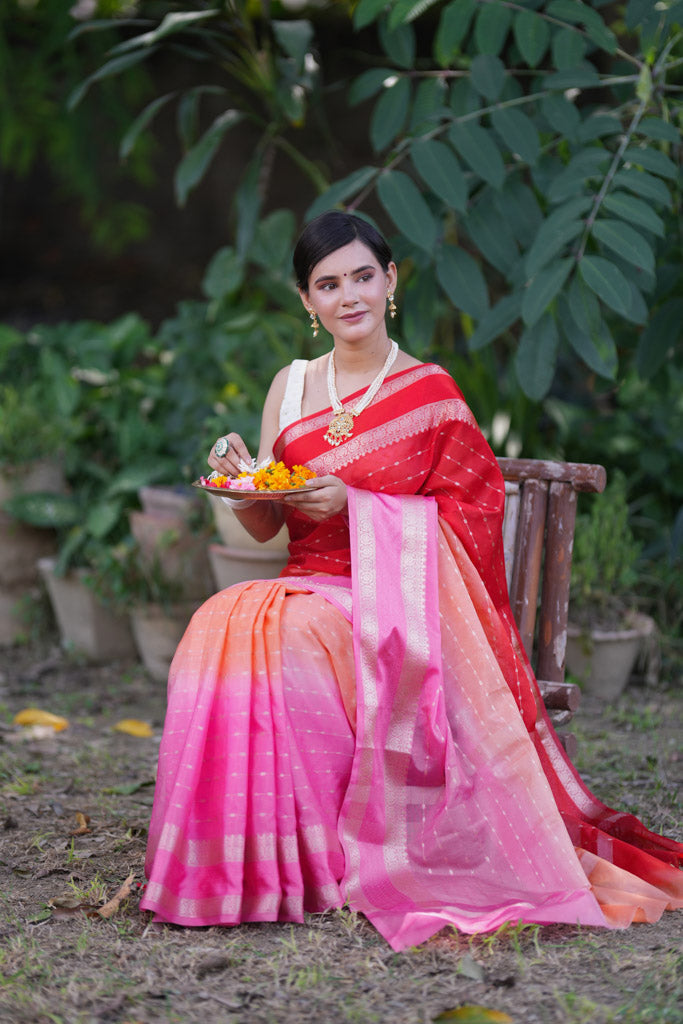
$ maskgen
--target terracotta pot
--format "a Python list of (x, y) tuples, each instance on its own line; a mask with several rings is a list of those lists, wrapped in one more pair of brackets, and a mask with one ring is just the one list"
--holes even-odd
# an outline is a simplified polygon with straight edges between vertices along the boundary
[(18, 521), (0, 510), (0, 585), (4, 587), (37, 582), (40, 578), (37, 566), (38, 559), (54, 555), (57, 545), (54, 531), (30, 526)]
[(98, 600), (93, 590), (83, 582), (84, 571), (72, 571), (61, 577), (54, 574), (55, 559), (41, 559), (37, 565), (46, 585), (59, 630), (61, 641), (64, 646), (86, 656), (90, 660), (96, 662), (135, 657), (135, 647), (128, 617), (115, 614)]
[(206, 497), (210, 502), (216, 528), (224, 545), (230, 548), (251, 549), (258, 551), (286, 552), (289, 541), (288, 531), (284, 525), (274, 538), (262, 543), (253, 538), (238, 520), (234, 512), (223, 501), (220, 496), (210, 496)]
[(23, 585), (8, 587), (3, 586), (0, 590), (0, 647), (11, 646), (23, 638), (26, 632), (26, 624), (22, 608), (25, 601), (30, 599), (35, 594), (36, 588), (27, 587)]
[(618, 630), (584, 629), (569, 623), (567, 634), (566, 665), (570, 672), (579, 679), (582, 690), (600, 699), (607, 701), (614, 700), (624, 691), (644, 641), (655, 631), (654, 621), (648, 616), (634, 612), (629, 618), (628, 625)]
[(37, 493), (41, 492), (63, 494), (67, 492), (67, 488), (62, 465), (59, 459), (50, 458), (37, 460), (20, 466), (12, 466), (4, 465), (0, 466), (0, 505), (5, 501), (18, 494)]
[(256, 579), (271, 579), (277, 577), (288, 561), (286, 552), (266, 551), (236, 548), (213, 544), (209, 548), (209, 558), (217, 591), (221, 591), (234, 584)]
[(141, 605), (132, 608), (130, 614), (135, 643), (140, 657), (147, 671), (155, 681), (165, 682), (174, 653), (194, 612), (198, 606), (194, 601), (171, 606), (167, 609), (155, 604)]
[(201, 508), (201, 498), (197, 492), (184, 486), (176, 487), (146, 486), (138, 489), (138, 495), (144, 512), (159, 516), (167, 516), (187, 520), (191, 514)]
[(207, 529), (201, 534), (191, 533), (184, 518), (175, 515), (132, 511), (129, 515), (131, 531), (140, 548), (140, 556), (150, 569), (156, 565), (162, 569), (164, 578), (169, 582), (182, 584), (182, 597), (187, 600), (201, 599), (210, 595), (212, 591), (212, 577), (206, 547), (209, 533)]

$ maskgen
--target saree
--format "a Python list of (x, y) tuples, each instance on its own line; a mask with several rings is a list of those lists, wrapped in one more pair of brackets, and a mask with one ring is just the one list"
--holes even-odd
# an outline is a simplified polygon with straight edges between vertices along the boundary
[(505, 922), (563, 922), (614, 927), (658, 919), (664, 909), (683, 906), (682, 845), (650, 832), (633, 816), (612, 811), (590, 794), (565, 754), (547, 717), (509, 609), (502, 552), (503, 483), (498, 466), (459, 390), (443, 369), (422, 365), (391, 375), (344, 445), (331, 449), (323, 439), (332, 410), (292, 422), (275, 443), (275, 458), (339, 476), (348, 487), (348, 513), (317, 523), (289, 508), (290, 561), (278, 580), (243, 583), (213, 596), (194, 616), (173, 660), (146, 862), (148, 884), (140, 906), (164, 920), (186, 925), (236, 924), (242, 921), (303, 921), (303, 914), (347, 905), (366, 916), (396, 950), (417, 944), (448, 925), (469, 933), (495, 929)]

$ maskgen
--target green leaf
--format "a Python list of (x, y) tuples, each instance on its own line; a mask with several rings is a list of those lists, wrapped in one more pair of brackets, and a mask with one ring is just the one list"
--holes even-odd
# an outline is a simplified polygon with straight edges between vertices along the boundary
[(244, 265), (232, 247), (223, 247), (214, 254), (205, 273), (202, 283), (202, 290), (207, 298), (219, 301), (235, 293), (242, 286), (244, 275)]
[(498, 55), (502, 50), (512, 19), (512, 11), (496, 0), (491, 3), (482, 5), (479, 10), (476, 20), (475, 29), (475, 41), (479, 53)]
[(468, 350), (476, 351), (484, 347), (503, 333), (517, 320), (521, 313), (522, 293), (516, 292), (503, 298), (493, 307), (486, 312), (480, 319), (474, 332), (467, 340)]
[(389, 5), (388, 0), (360, 0), (354, 11), (353, 18), (354, 27), (358, 30), (365, 27), (377, 19), (377, 18)]
[(575, 262), (571, 257), (557, 261), (538, 273), (531, 281), (526, 289), (522, 302), (522, 317), (527, 327), (532, 327), (539, 321), (550, 304), (562, 288)]
[(385, 171), (380, 175), (377, 185), (377, 191), (382, 204), (400, 231), (408, 238), (428, 253), (432, 253), (436, 242), (437, 232), (436, 224), (427, 204), (412, 179), (402, 172), (396, 171)]
[(614, 340), (607, 326), (601, 318), (598, 326), (592, 333), (587, 333), (580, 328), (573, 318), (569, 304), (562, 295), (559, 306), (560, 322), (564, 333), (570, 345), (588, 367), (601, 376), (610, 380), (614, 380), (618, 367), (618, 355)]
[(366, 186), (378, 172), (376, 168), (370, 166), (366, 166), (354, 172), (332, 185), (320, 196), (313, 202), (306, 212), (305, 219), (309, 221), (328, 209), (332, 209), (344, 200), (358, 192)]
[(444, 1011), (434, 1018), (434, 1022), (441, 1022), (454, 1021), (458, 1024), (514, 1024), (513, 1019), (505, 1013), (478, 1005), (468, 1004)]
[[(290, 258), (296, 226), (296, 222), (293, 212), (287, 208), (274, 211), (260, 221), (252, 248), (249, 254), (251, 258), (260, 265), (275, 272), (279, 269), (285, 268), (289, 271)], [(228, 267), (225, 273), (229, 273)]]
[(646, 62), (641, 68), (638, 78), (636, 89), (636, 96), (643, 104), (648, 105), (651, 99), (653, 90), (652, 74), (649, 66)]
[(628, 147), (623, 155), (624, 163), (633, 163), (655, 174), (675, 181), (678, 177), (678, 168), (672, 160), (659, 150), (648, 148)]
[(612, 183), (616, 186), (621, 186), (643, 197), (670, 208), (672, 204), (672, 197), (669, 189), (663, 181), (635, 168), (620, 170), (615, 176)]
[(414, 21), (440, 0), (395, 0), (394, 4), (389, 17), (389, 25), (392, 29), (402, 23), (408, 23)]
[(606, 26), (599, 13), (586, 3), (575, 0), (554, 0), (548, 6), (547, 10), (548, 14), (573, 24), (580, 24), (584, 25), (589, 38), (598, 46), (611, 54), (615, 53), (617, 46), (617, 40), (613, 33)]
[(581, 123), (581, 118), (574, 104), (563, 96), (553, 95), (544, 98), (541, 102), (541, 111), (551, 131), (555, 134), (565, 135), (571, 141), (575, 138)]
[(573, 319), (582, 332), (590, 336), (597, 333), (602, 322), (602, 314), (598, 300), (593, 291), (588, 288), (579, 275), (575, 275), (570, 285), (568, 295), (568, 303)]
[(143, 48), (149, 51), (157, 43), (169, 36), (192, 28), (198, 23), (217, 16), (218, 12), (215, 8), (207, 11), (183, 12), (170, 13), (165, 16), (157, 28), (145, 33), (134, 36), (113, 48), (111, 52), (118, 53), (139, 48)]
[(507, 220), (501, 218), (494, 203), (490, 187), (481, 192), (480, 198), (468, 213), (464, 221), (464, 226), (470, 237), (478, 249), (490, 264), (507, 276), (518, 265), (519, 250)]
[[(648, 307), (637, 283), (632, 280), (630, 281), (631, 295), (631, 304), (627, 315), (627, 319), (636, 324), (643, 325), (648, 321), (649, 316)], [(645, 287), (645, 282), (642, 286)]]
[(505, 177), (505, 168), (501, 154), (490, 133), (479, 125), (471, 122), (460, 124), (456, 123), (452, 124), (449, 130), (449, 139), (454, 147), (477, 175), (497, 189), (502, 187)]
[(239, 110), (229, 109), (217, 117), (201, 138), (183, 158), (176, 170), (175, 177), (175, 189), (178, 204), (183, 207), (190, 191), (197, 185), (204, 175), (224, 137), (227, 131), (242, 120), (244, 115)]
[(577, 67), (583, 60), (586, 48), (585, 40), (580, 33), (572, 29), (561, 29), (554, 34), (552, 41), (552, 50), (554, 66), (559, 70), (567, 70)]
[(303, 66), (305, 57), (310, 48), (313, 37), (313, 28), (310, 22), (304, 19), (280, 20), (272, 19), (271, 24), (277, 41), (286, 54), (294, 60), (300, 70)]
[(602, 205), (612, 213), (620, 217), (627, 222), (638, 225), (663, 238), (665, 231), (664, 222), (653, 210), (650, 205), (624, 192), (616, 191), (606, 195)]
[(389, 29), (386, 21), (382, 19), (379, 23), (379, 33), (381, 44), (386, 54), (400, 67), (406, 69), (412, 69), (415, 61), (416, 40), (414, 28), (409, 24), (404, 24), (393, 30)]
[(655, 117), (646, 117), (638, 125), (638, 132), (652, 138), (679, 144), (681, 140), (681, 134), (673, 123)]
[(67, 108), (70, 112), (80, 103), (92, 84), (117, 74), (147, 59), (153, 51), (147, 50), (142, 50), (113, 58), (103, 65), (95, 72), (77, 86), (68, 97)]
[(538, 133), (533, 123), (529, 117), (520, 111), (513, 108), (499, 108), (493, 111), (491, 118), (494, 127), (512, 153), (519, 156), (523, 162), (532, 165), (536, 163), (540, 150), (540, 141)]
[(636, 357), (636, 365), (639, 375), (646, 379), (652, 377), (662, 365), (671, 351), (680, 345), (683, 320), (683, 297), (674, 297), (665, 302), (653, 315), (647, 327), (640, 337)]
[(528, 326), (522, 334), (514, 361), (517, 378), (524, 393), (532, 400), (539, 401), (547, 394), (555, 373), (559, 343), (559, 337), (555, 320), (549, 313), (545, 313), (533, 326)]
[(522, 56), (528, 65), (533, 68), (537, 67), (546, 52), (550, 38), (550, 30), (548, 22), (535, 12), (525, 10), (515, 16), (513, 28), (516, 44)]
[(152, 461), (147, 461), (130, 465), (121, 470), (109, 480), (106, 490), (106, 498), (110, 499), (118, 495), (127, 494), (135, 494), (141, 487), (153, 484), (162, 478), (168, 470), (168, 464), (162, 460), (156, 459)]
[(446, 84), (438, 76), (422, 80), (418, 85), (410, 109), (408, 132), (412, 135), (419, 135), (430, 131), (444, 117), (448, 116), (446, 105), (448, 97)]
[(542, 226), (538, 233), (534, 242), (526, 256), (524, 266), (527, 277), (532, 277), (540, 271), (547, 263), (564, 250), (568, 243), (578, 238), (583, 231), (584, 225), (583, 221), (575, 220), (565, 222), (560, 226), (549, 227), (550, 218)]
[(594, 224), (592, 230), (593, 236), (624, 259), (649, 273), (654, 273), (654, 252), (644, 237), (628, 225), (621, 221), (610, 219), (599, 219)]
[(479, 54), (473, 60), (471, 66), (471, 79), (478, 92), (487, 99), (492, 102), (496, 101), (500, 95), (505, 82), (505, 68), (503, 62), (496, 56), (489, 54)]
[(411, 85), (408, 77), (399, 77), (392, 86), (386, 87), (376, 103), (372, 114), (370, 128), (370, 139), (375, 151), (380, 151), (396, 138), (404, 127), (411, 98)]
[(437, 140), (419, 140), (411, 146), (411, 159), (420, 176), (432, 191), (450, 207), (464, 212), (467, 202), (467, 188), (464, 176), (457, 159), (446, 144)]
[(581, 123), (577, 133), (579, 141), (584, 144), (606, 136), (620, 134), (622, 130), (622, 126), (620, 121), (617, 117), (606, 114), (599, 113), (591, 116)]
[(444, 245), (436, 254), (436, 271), (439, 282), (454, 306), (477, 318), (482, 317), (488, 308), (488, 293), (482, 272), (475, 260), (464, 250), (454, 246)]
[(631, 294), (629, 282), (620, 270), (611, 262), (604, 257), (588, 255), (583, 257), (579, 263), (579, 272), (586, 285), (606, 304), (617, 313), (624, 315), (628, 313), (631, 302)]
[(393, 70), (385, 68), (371, 68), (360, 75), (353, 81), (350, 87), (348, 95), (348, 101), (351, 106), (355, 106), (376, 94), (383, 86), (386, 80), (394, 77), (395, 73)]
[(125, 134), (119, 146), (119, 158), (124, 161), (131, 153), (139, 137), (158, 112), (172, 99), (176, 96), (176, 91), (157, 98), (145, 107), (141, 113), (137, 116)]
[(96, 539), (102, 539), (107, 536), (119, 520), (122, 514), (122, 504), (118, 501), (109, 501), (96, 504), (90, 508), (86, 519), (85, 526), (88, 533)]
[(501, 192), (495, 194), (494, 202), (501, 218), (506, 221), (515, 238), (522, 248), (526, 249), (532, 242), (543, 221), (543, 216), (536, 196), (532, 189), (522, 181), (519, 175), (508, 176)]
[(460, 44), (465, 37), (469, 29), (473, 14), (477, 7), (476, 0), (453, 0), (443, 9), (434, 42), (434, 52), (437, 63), (443, 68), (448, 67), (459, 51)]
[(74, 497), (60, 494), (44, 492), (34, 492), (14, 496), (4, 502), (2, 508), (9, 515), (17, 520), (37, 527), (60, 529), (74, 525), (81, 519), (81, 512), (77, 502)]
[(600, 86), (600, 76), (590, 64), (570, 69), (558, 71), (545, 77), (542, 84), (544, 89), (551, 89), (558, 90), (595, 88)]
[(568, 199), (582, 191), (585, 182), (591, 179), (602, 176), (605, 168), (610, 159), (610, 154), (607, 150), (600, 147), (589, 147), (576, 154), (565, 168), (555, 179), (550, 186), (547, 194), (550, 202), (557, 203)]

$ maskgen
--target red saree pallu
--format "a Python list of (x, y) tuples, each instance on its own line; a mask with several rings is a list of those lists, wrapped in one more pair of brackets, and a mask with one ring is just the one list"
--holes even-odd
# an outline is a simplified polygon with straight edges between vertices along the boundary
[(173, 661), (146, 865), (149, 881), (141, 906), (164, 920), (197, 925), (263, 920), (302, 921), (304, 913), (347, 904), (367, 917), (397, 950), (417, 944), (448, 924), (468, 933), (494, 929), (506, 921), (563, 922), (616, 926), (658, 918), (666, 907), (683, 906), (682, 846), (648, 831), (636, 818), (607, 809), (585, 788), (551, 728), (512, 619), (505, 584), (501, 530), (505, 490), (498, 466), (455, 384), (442, 369), (427, 364), (394, 374), (354, 425), (354, 436), (332, 450), (324, 439), (332, 410), (296, 421), (276, 441), (275, 458), (339, 476), (349, 486), (349, 512), (318, 524), (290, 508), (285, 511), (291, 539), (289, 563), (281, 579), (239, 585), (212, 597), (195, 615)]

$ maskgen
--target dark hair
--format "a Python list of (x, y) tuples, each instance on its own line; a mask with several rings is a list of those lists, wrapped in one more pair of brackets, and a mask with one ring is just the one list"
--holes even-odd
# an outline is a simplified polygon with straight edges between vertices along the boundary
[(357, 216), (339, 211), (329, 211), (320, 215), (308, 224), (301, 234), (295, 247), (293, 255), (293, 262), (298, 287), (303, 291), (308, 291), (308, 283), (312, 268), (332, 252), (358, 239), (372, 251), (384, 271), (387, 271), (392, 258), (390, 247), (381, 234), (370, 224)]

